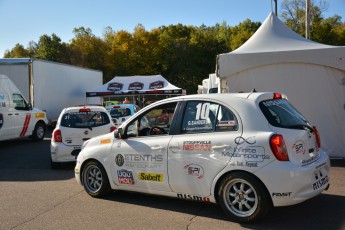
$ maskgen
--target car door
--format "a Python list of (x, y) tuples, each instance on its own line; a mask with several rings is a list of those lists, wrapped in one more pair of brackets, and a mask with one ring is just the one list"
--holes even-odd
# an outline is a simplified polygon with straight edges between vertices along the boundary
[[(168, 171), (167, 159), (168, 145), (172, 137), (169, 133), (171, 123), (163, 126), (158, 126), (152, 118), (154, 113), (155, 114), (164, 107), (175, 108), (177, 103), (166, 103), (168, 104), (163, 104), (138, 114), (136, 118), (123, 128), (127, 138), (115, 140), (112, 149), (112, 153), (115, 160), (112, 166), (112, 176), (114, 183), (121, 187), (134, 187), (142, 189), (161, 191), (171, 191), (169, 186), (167, 173)], [(157, 132), (153, 130), (157, 128)]]
[(235, 148), (234, 143), (235, 138), (241, 135), (242, 130), (235, 115), (231, 110), (215, 102), (200, 100), (194, 100), (192, 101), (186, 101), (179, 124), (179, 130), (178, 134), (173, 136), (168, 149), (168, 165), (169, 183), (172, 190), (182, 196), (186, 194), (207, 196), (210, 195), (211, 184), (216, 176), (228, 163), (230, 159), (227, 154), (231, 149)]
[(13, 131), (16, 137), (21, 137), (29, 135), (27, 133), (29, 129), (30, 131), (29, 125), (30, 127), (30, 121), (32, 120), (31, 115), (31, 113), (27, 110), (29, 109), (27, 104), (25, 100), (22, 96), (23, 95), (16, 93), (12, 94), (12, 99), (15, 106), (11, 114), (12, 114), (12, 118), (14, 119), (14, 127)]

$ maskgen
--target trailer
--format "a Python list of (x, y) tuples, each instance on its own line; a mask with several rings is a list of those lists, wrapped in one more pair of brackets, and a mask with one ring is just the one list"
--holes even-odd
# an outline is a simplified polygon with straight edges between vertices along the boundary
[(92, 101), (86, 101), (86, 92), (103, 84), (103, 72), (96, 70), (88, 69), (70, 65), (48, 61), (32, 58), (0, 58), (0, 73), (8, 76), (14, 83), (33, 106), (46, 112), (49, 124), (54, 124), (62, 110), (64, 108), (77, 105), (83, 105), (87, 103), (92, 104), (101, 104), (101, 98), (96, 98)]

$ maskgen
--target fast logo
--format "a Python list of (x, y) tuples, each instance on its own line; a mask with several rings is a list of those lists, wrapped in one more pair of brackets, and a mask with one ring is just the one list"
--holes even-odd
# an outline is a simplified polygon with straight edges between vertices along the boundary
[(132, 171), (130, 171), (122, 169), (123, 170), (119, 170), (117, 171), (118, 179), (119, 183), (122, 184), (129, 184), (131, 185), (135, 184)]
[(139, 172), (138, 175), (138, 180), (147, 181), (159, 182), (163, 182), (164, 180), (164, 175), (162, 174), (153, 173), (149, 173)]

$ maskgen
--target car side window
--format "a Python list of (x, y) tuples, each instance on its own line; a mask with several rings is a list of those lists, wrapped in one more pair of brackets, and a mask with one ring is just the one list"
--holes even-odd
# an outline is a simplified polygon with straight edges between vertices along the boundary
[(13, 102), (15, 105), (15, 109), (20, 110), (27, 110), (28, 107), (23, 97), (21, 96), (23, 95), (17, 94), (12, 94)]
[(217, 114), (216, 127), (215, 131), (217, 132), (224, 131), (234, 131), (238, 130), (238, 122), (235, 115), (227, 108), (226, 107), (221, 105), (218, 110)]
[(129, 124), (126, 132), (128, 137), (148, 136), (159, 135), (169, 134), (171, 125), (172, 119), (174, 115), (176, 106), (177, 106), (177, 102), (172, 102), (174, 103), (169, 103), (155, 107), (155, 108), (151, 109), (134, 120)]
[(230, 110), (223, 106), (216, 103), (205, 101), (188, 101), (185, 107), (183, 118), (181, 125), (181, 134), (197, 133), (214, 132), (224, 131), (237, 130), (237, 121), (235, 116)]

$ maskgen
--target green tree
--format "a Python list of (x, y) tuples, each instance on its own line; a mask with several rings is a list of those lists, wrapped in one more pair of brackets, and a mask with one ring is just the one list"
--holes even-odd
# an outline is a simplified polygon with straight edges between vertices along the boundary
[(4, 56), (4, 58), (26, 58), (30, 57), (28, 50), (24, 48), (22, 44), (17, 43), (14, 48), (9, 51), (10, 50), (6, 50)]
[(71, 62), (73, 65), (100, 70), (102, 71), (106, 71), (104, 67), (105, 67), (104, 61), (106, 57), (107, 53), (107, 46), (105, 42), (101, 39), (95, 36), (92, 32), (90, 28), (79, 27), (74, 29), (73, 32), (75, 35), (69, 47), (71, 54)]
[(34, 50), (33, 56), (36, 58), (57, 62), (61, 62), (63, 56), (64, 46), (61, 41), (61, 40), (57, 35), (53, 34), (51, 36), (45, 35), (40, 36), (39, 42), (37, 43), (38, 44), (33, 46), (33, 52)]

